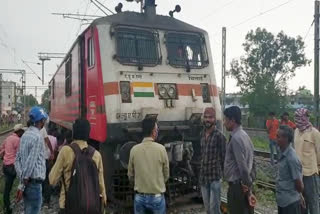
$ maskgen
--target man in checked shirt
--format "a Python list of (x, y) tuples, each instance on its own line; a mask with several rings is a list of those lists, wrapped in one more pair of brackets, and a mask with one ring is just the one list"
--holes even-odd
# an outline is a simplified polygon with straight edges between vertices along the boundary
[(201, 145), (201, 152), (202, 156), (199, 180), (201, 187), (202, 196), (205, 208), (207, 214), (220, 214), (220, 203), (221, 183), (221, 179), (223, 174), (224, 164), (226, 149), (226, 139), (224, 135), (216, 128), (216, 111), (211, 107), (205, 109), (203, 118), (204, 128), (201, 133), (201, 137), (200, 141)]
[(20, 181), (16, 198), (18, 202), (23, 196), (24, 204), (24, 214), (39, 214), (40, 212), (42, 201), (42, 182), (44, 181), (46, 173), (45, 156), (44, 157), (45, 151), (44, 138), (40, 135), (40, 131), (43, 127), (48, 117), (47, 115), (41, 107), (36, 106), (31, 108), (29, 115), (30, 120), (29, 121), (30, 126), (23, 135), (20, 140), (20, 144), (17, 155), (15, 163), (15, 167), (18, 177)]

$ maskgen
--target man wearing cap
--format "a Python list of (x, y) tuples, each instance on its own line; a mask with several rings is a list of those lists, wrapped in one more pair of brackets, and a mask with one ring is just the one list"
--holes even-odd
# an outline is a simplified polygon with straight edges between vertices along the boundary
[(311, 214), (320, 214), (319, 201), (319, 181), (320, 159), (320, 134), (318, 130), (312, 126), (312, 125), (309, 121), (309, 113), (307, 109), (301, 108), (296, 110), (295, 115), (295, 121), (297, 129), (295, 130), (294, 137), (294, 147), (299, 158), (302, 164), (303, 181), (304, 187), (304, 192), (303, 192), (306, 204), (307, 211)]
[(45, 156), (45, 149), (44, 140), (40, 133), (40, 131), (43, 127), (48, 116), (41, 107), (36, 106), (31, 108), (29, 115), (30, 120), (29, 121), (30, 126), (21, 138), (16, 160), (15, 166), (20, 183), (18, 188), (17, 197), (18, 202), (23, 196), (24, 204), (24, 214), (36, 214), (40, 213), (41, 206), (42, 202), (42, 182), (44, 181), (46, 173)]
[(3, 171), (5, 179), (5, 187), (3, 195), (3, 199), (5, 208), (5, 213), (7, 214), (11, 214), (12, 212), (11, 208), (10, 207), (10, 194), (14, 180), (16, 176), (16, 173), (14, 165), (16, 157), (20, 142), (20, 138), (23, 134), (24, 133), (24, 129), (22, 124), (18, 124), (14, 126), (14, 132), (9, 136), (5, 139), (2, 145), (3, 157)]
[(202, 196), (205, 208), (207, 214), (220, 214), (220, 206), (221, 184), (221, 179), (223, 174), (224, 164), (226, 149), (226, 139), (224, 135), (216, 128), (216, 113), (214, 108), (210, 107), (205, 109), (203, 118), (203, 122), (204, 128), (200, 135), (201, 153), (202, 156), (201, 161), (200, 176), (199, 181), (201, 188)]

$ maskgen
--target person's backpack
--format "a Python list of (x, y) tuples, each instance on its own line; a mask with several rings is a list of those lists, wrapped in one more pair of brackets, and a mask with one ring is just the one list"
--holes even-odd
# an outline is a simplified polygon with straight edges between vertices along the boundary
[[(81, 150), (79, 146), (75, 143), (69, 145), (72, 149), (75, 155), (75, 157), (72, 168), (71, 173), (69, 189), (66, 192), (65, 209), (65, 213), (70, 214), (101, 214), (101, 203), (98, 170), (96, 165), (92, 158), (95, 151), (93, 147), (89, 146)], [(66, 187), (65, 182), (64, 186)]]

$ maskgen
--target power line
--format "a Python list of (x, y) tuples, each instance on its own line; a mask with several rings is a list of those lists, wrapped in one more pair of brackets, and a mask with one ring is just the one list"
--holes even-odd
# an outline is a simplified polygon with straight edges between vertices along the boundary
[(92, 0), (91, 0), (91, 4), (92, 3), (101, 11), (107, 16), (109, 15), (96, 3)]
[(22, 63), (26, 65), (31, 71), (31, 72), (37, 76), (37, 77), (41, 82), (41, 79), (36, 73), (26, 62), (27, 61), (25, 61), (22, 59), (21, 58)]
[(313, 20), (306, 34), (303, 39), (304, 42), (305, 40), (308, 36), (313, 25), (315, 20)]
[(52, 13), (52, 15), (56, 15), (69, 16), (80, 16), (85, 17), (100, 18), (104, 16), (92, 15), (82, 14), (68, 13)]
[[(90, 5), (92, 1), (93, 0), (89, 0), (91, 1), (88, 1), (84, 15), (88, 15), (87, 14), (88, 10)], [(77, 37), (80, 32), (81, 28), (83, 25), (82, 24), (84, 20), (83, 19), (80, 23), (80, 24), (77, 31), (76, 35)], [(85, 16), (82, 17), (84, 18)]]
[(200, 20), (202, 20), (206, 19), (210, 17), (219, 11), (232, 4), (235, 0), (232, 0), (230, 1), (218, 8), (212, 11), (204, 17)]
[(231, 29), (237, 27), (250, 21), (263, 15), (279, 8), (290, 3), (291, 2), (295, 0), (290, 0), (288, 1), (287, 1), (274, 7), (273, 7), (258, 14), (248, 18), (241, 22), (237, 24), (230, 27)]
[(108, 10), (111, 14), (115, 14), (115, 13), (103, 4), (99, 1), (97, 0), (95, 0), (99, 5)]

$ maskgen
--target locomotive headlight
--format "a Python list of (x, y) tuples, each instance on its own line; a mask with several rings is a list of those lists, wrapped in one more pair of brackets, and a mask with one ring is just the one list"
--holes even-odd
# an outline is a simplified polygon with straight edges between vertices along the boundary
[(177, 89), (176, 84), (170, 83), (158, 83), (158, 90), (159, 98), (162, 99), (177, 99)]
[(131, 103), (131, 93), (130, 82), (126, 81), (120, 81), (120, 91), (121, 95), (122, 103)]
[(159, 87), (159, 94), (161, 98), (166, 98), (167, 93), (167, 89), (163, 86)]
[(176, 89), (174, 87), (170, 87), (168, 90), (168, 94), (170, 98), (175, 98), (176, 96)]

